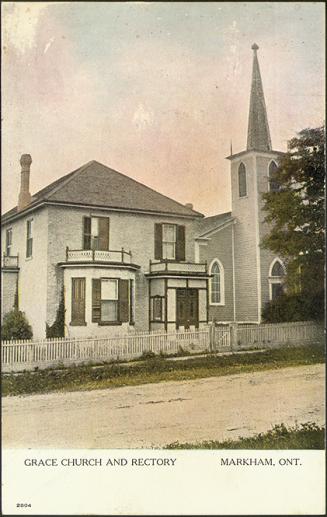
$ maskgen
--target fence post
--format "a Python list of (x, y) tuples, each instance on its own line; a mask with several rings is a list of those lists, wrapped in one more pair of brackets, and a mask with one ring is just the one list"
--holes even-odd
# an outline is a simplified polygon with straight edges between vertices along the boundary
[(209, 330), (209, 351), (212, 352), (214, 351), (215, 335), (215, 322), (214, 320), (210, 323)]
[(237, 322), (232, 322), (234, 323), (230, 323), (229, 327), (230, 335), (230, 343), (231, 351), (236, 350), (238, 347), (238, 334), (237, 329), (238, 331), (238, 326)]

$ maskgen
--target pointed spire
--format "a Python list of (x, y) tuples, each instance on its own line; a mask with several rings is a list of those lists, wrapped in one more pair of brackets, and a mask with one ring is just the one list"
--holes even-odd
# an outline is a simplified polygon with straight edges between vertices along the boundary
[(253, 58), (252, 80), (248, 126), (247, 150), (268, 151), (272, 149), (265, 102), (262, 83), (257, 55), (258, 45), (254, 43), (251, 47), (254, 53)]

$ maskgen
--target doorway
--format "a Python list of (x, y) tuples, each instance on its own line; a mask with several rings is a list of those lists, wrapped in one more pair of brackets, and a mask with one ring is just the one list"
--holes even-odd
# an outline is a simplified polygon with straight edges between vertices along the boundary
[(189, 329), (191, 325), (192, 326), (199, 327), (199, 321), (198, 298), (198, 289), (185, 288), (187, 289), (178, 288), (176, 291), (176, 323), (178, 328), (182, 325), (185, 329)]

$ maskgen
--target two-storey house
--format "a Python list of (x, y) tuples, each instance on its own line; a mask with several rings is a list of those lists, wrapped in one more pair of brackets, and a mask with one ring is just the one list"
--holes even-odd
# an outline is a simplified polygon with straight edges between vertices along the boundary
[(25, 313), (33, 329), (34, 337), (45, 336), (46, 323), (50, 326), (55, 319), (61, 296), (64, 295), (66, 335), (75, 336), (107, 335), (109, 331), (134, 328), (138, 330), (198, 327), (207, 321), (207, 287), (208, 277), (206, 264), (194, 263), (194, 221), (204, 217), (189, 206), (180, 204), (129, 178), (95, 161), (90, 162), (56, 181), (33, 196), (29, 195), (30, 155), (22, 155), (21, 160), (21, 187), (18, 206), (2, 217), (3, 241), (2, 295), (4, 314), (16, 303)]

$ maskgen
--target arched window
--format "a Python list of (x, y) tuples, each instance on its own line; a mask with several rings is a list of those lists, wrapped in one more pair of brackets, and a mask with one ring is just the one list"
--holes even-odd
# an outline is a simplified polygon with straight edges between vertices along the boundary
[(239, 165), (238, 172), (239, 192), (239, 197), (244, 197), (247, 195), (247, 191), (246, 172), (246, 168), (243, 162)]
[(269, 272), (269, 297), (271, 301), (279, 297), (284, 291), (285, 267), (280, 259), (276, 258), (271, 264)]
[(210, 305), (224, 305), (224, 269), (222, 264), (217, 258), (212, 261), (209, 269), (211, 277), (210, 282)]
[(269, 181), (269, 190), (272, 192), (278, 192), (280, 188), (279, 184), (274, 177), (275, 174), (278, 168), (278, 166), (275, 161), (271, 161), (269, 165), (268, 171)]

